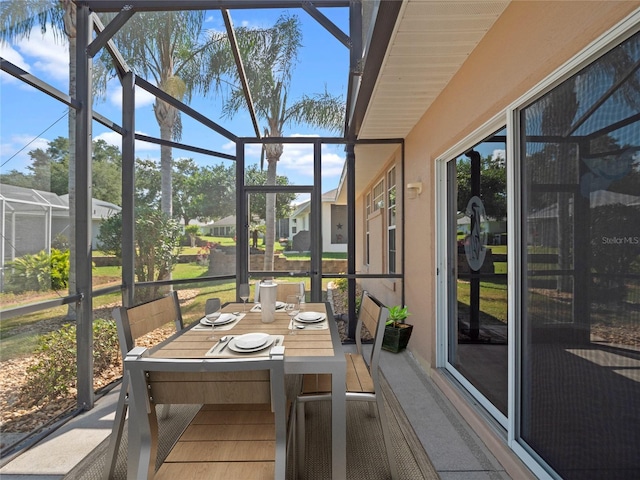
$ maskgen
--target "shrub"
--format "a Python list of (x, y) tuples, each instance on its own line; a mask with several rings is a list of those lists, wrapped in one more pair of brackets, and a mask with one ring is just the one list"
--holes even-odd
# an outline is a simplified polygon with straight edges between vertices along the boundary
[(67, 237), (61, 233), (58, 233), (54, 238), (51, 243), (51, 247), (60, 250), (64, 251), (65, 250), (69, 250), (70, 246), (70, 243)]
[(10, 289), (16, 293), (20, 293), (25, 291), (62, 290), (68, 287), (70, 262), (68, 250), (64, 252), (53, 248), (50, 255), (44, 250), (34, 255), (28, 254), (18, 258), (9, 264), (12, 270), (10, 284)]
[(348, 284), (348, 282), (347, 278), (338, 278), (334, 280), (334, 283), (338, 289), (342, 292), (346, 292)]
[[(156, 281), (166, 279), (177, 263), (180, 252), (181, 224), (158, 210), (146, 206), (136, 207), (135, 214), (135, 273), (138, 282)], [(98, 239), (105, 253), (122, 259), (122, 213), (120, 212), (102, 221)], [(159, 285), (154, 287), (137, 289), (136, 299), (139, 303), (158, 297)]]
[[(40, 337), (35, 353), (38, 362), (28, 368), (28, 378), (22, 389), (24, 402), (29, 406), (67, 395), (70, 389), (76, 387), (77, 371), (76, 324), (66, 324), (60, 330), (48, 333)], [(94, 375), (98, 375), (113, 365), (117, 359), (119, 350), (116, 323), (112, 321), (98, 319), (93, 322), (93, 337), (94, 349), (93, 353), (94, 367)]]

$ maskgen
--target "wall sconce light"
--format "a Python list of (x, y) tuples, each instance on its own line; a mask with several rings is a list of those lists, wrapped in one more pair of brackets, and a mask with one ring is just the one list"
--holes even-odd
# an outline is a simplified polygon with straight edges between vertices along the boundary
[(422, 190), (422, 182), (416, 182), (414, 183), (408, 183), (406, 187), (407, 187), (407, 197), (410, 199), (414, 199), (419, 195), (421, 194)]

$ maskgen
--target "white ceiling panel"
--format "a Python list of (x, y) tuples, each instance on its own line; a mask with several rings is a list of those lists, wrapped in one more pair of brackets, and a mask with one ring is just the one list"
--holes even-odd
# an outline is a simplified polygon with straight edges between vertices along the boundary
[(359, 133), (359, 138), (365, 139), (386, 138), (405, 138), (459, 69), (493, 24), (509, 4), (508, 0), (484, 1), (453, 0), (445, 1), (417, 0), (405, 0), (401, 11)]

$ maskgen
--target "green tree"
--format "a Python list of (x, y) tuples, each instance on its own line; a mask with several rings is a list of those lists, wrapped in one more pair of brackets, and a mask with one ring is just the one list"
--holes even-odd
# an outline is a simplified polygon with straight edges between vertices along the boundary
[(151, 208), (160, 208), (160, 172), (156, 161), (149, 159), (144, 159), (136, 158), (135, 181), (135, 205), (145, 205)]
[[(0, 40), (9, 42), (23, 38), (28, 38), (33, 28), (38, 24), (43, 32), (50, 27), (57, 38), (67, 37), (69, 48), (69, 97), (76, 98), (76, 4), (71, 0), (6, 0), (0, 3)], [(70, 107), (68, 121), (69, 143), (72, 147), (69, 152), (68, 166), (69, 204), (69, 210), (70, 268), (69, 293), (76, 293), (75, 242), (75, 149), (76, 138), (75, 129), (75, 109)], [(67, 319), (75, 319), (75, 303), (69, 303)]]
[[(503, 163), (490, 157), (485, 157), (481, 159), (481, 173), (480, 177), (481, 187), (481, 198), (485, 208), (486, 214), (493, 219), (501, 220), (507, 217), (506, 180), (506, 168)], [(456, 168), (458, 184), (458, 208), (465, 208), (471, 196), (471, 161), (468, 159), (458, 159)]]
[[(344, 114), (345, 108), (343, 100), (326, 92), (310, 96), (305, 95), (293, 102), (289, 96), (292, 74), (297, 60), (302, 38), (299, 21), (296, 16), (281, 16), (272, 28), (260, 29), (241, 27), (237, 29), (236, 35), (256, 113), (260, 120), (265, 122), (264, 137), (281, 137), (286, 127), (292, 124), (307, 124), (315, 127), (338, 131), (344, 126)], [(266, 194), (266, 228), (264, 270), (272, 270), (275, 235), (276, 203), (276, 194)], [(276, 171), (278, 162), (283, 152), (283, 144), (265, 144), (264, 151), (268, 163), (266, 185), (276, 185), (277, 179)], [(238, 111), (246, 109), (246, 102), (242, 89), (236, 89), (231, 91), (225, 101), (222, 114), (231, 119)], [(213, 42), (219, 46), (227, 48), (220, 56), (224, 56), (228, 74), (235, 85), (240, 85), (239, 75), (228, 42)], [(213, 38), (226, 38), (226, 34), (216, 32)]]
[[(250, 215), (252, 219), (254, 215), (263, 220), (266, 219), (267, 210), (267, 206), (266, 202), (267, 198), (267, 194), (253, 193), (250, 198)], [(277, 195), (275, 207), (276, 211), (276, 218), (288, 218), (291, 212), (291, 204), (295, 199), (296, 195), (292, 193), (281, 193)], [(265, 185), (267, 176), (267, 172), (260, 170), (256, 165), (252, 165), (247, 168), (246, 175), (246, 181), (247, 185)], [(289, 179), (285, 176), (276, 175), (276, 185), (289, 185)]]
[[(68, 183), (69, 161), (69, 140), (63, 137), (58, 137), (48, 143), (46, 150), (40, 148), (27, 152), (33, 162), (27, 167), (28, 173), (11, 172), (7, 175), (2, 175), (2, 182), (8, 184), (52, 192), (58, 195), (65, 195), (69, 193)], [(93, 197), (98, 199), (116, 204), (121, 204), (121, 156), (120, 151), (117, 147), (109, 145), (103, 140), (95, 140), (93, 144), (92, 160), (93, 164), (92, 179)]]
[[(32, 174), (32, 188), (44, 191), (50, 191), (59, 195), (63, 195), (67, 194), (69, 190), (68, 175), (68, 140), (62, 137), (58, 137), (49, 143), (48, 149), (44, 150), (38, 148), (27, 153), (33, 162), (27, 168)], [(58, 148), (63, 142), (67, 147), (66, 151), (62, 150)]]
[[(148, 12), (136, 13), (114, 37), (114, 41), (128, 65), (140, 75), (155, 83), (161, 90), (181, 101), (189, 101), (194, 92), (207, 93), (210, 87), (208, 79), (214, 76), (217, 62), (211, 58), (214, 50), (212, 40), (201, 42), (204, 37), (202, 28), (206, 12), (198, 11), (172, 11), (170, 12)], [(167, 103), (157, 98), (153, 106), (156, 119), (160, 129), (160, 137), (164, 140), (180, 140), (182, 126), (179, 111)], [(172, 178), (172, 150), (171, 146), (161, 145), (161, 210), (171, 217), (173, 213)], [(110, 75), (112, 71), (105, 70), (103, 75)]]
[[(135, 235), (135, 274), (138, 282), (149, 282), (163, 279), (171, 272), (177, 263), (180, 250), (180, 240), (182, 233), (182, 226), (175, 220), (156, 209), (145, 206), (140, 206), (135, 209), (135, 230), (141, 234)], [(102, 250), (118, 258), (122, 258), (122, 214), (119, 213), (110, 217), (102, 222), (98, 237)], [(159, 287), (155, 286), (145, 298), (137, 297), (140, 301), (157, 297)]]
[(92, 155), (92, 169), (93, 197), (105, 201), (120, 205), (122, 201), (122, 187), (121, 174), (122, 168), (121, 153), (119, 148), (115, 146), (107, 144), (104, 140), (98, 139), (93, 142)]
[[(179, 159), (174, 162), (173, 169), (173, 194), (174, 216), (182, 219), (187, 226), (191, 219), (207, 220), (220, 218), (235, 213), (235, 165), (227, 166), (221, 165), (198, 167), (192, 159)], [(160, 205), (160, 173), (157, 162), (147, 159), (136, 159), (136, 204), (152, 206), (157, 209)]]
[(222, 163), (214, 166), (201, 168), (198, 181), (198, 187), (203, 194), (199, 199), (202, 205), (198, 206), (200, 214), (198, 218), (205, 220), (218, 219), (235, 214), (236, 206), (235, 165), (224, 166)]

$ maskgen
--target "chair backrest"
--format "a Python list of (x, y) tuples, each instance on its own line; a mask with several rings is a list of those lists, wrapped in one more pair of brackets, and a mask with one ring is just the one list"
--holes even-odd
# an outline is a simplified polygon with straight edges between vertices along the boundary
[[(288, 295), (299, 295), (304, 301), (305, 289), (305, 282), (278, 282), (277, 284), (278, 286), (275, 300), (285, 302)], [(255, 287), (254, 301), (259, 303), (259, 281)]]
[[(142, 347), (136, 347), (127, 354), (124, 362), (126, 370), (130, 375), (135, 405), (138, 412), (147, 412), (147, 422), (140, 420), (141, 438), (149, 438), (156, 424), (154, 403), (219, 404), (270, 404), (275, 420), (276, 446), (276, 478), (285, 478), (286, 462), (286, 435), (287, 415), (284, 370), (284, 350), (281, 346), (278, 352), (267, 357), (223, 359), (165, 359), (149, 357), (148, 350)], [(141, 468), (148, 472), (153, 466), (155, 455), (151, 458), (141, 461), (142, 465), (135, 465), (136, 469)], [(139, 475), (135, 478), (148, 478), (138, 469)]]
[(221, 302), (220, 298), (214, 297), (215, 298), (210, 298), (206, 300), (205, 305), (205, 315), (207, 315), (218, 311), (221, 307)]
[(364, 325), (373, 338), (373, 343), (370, 355), (365, 360), (368, 366), (370, 374), (374, 382), (374, 386), (377, 392), (378, 386), (378, 370), (379, 360), (386, 322), (389, 314), (388, 310), (385, 306), (366, 291), (363, 291), (360, 306), (355, 336), (357, 350), (359, 354), (363, 355), (362, 344), (362, 329)]
[(164, 297), (141, 304), (130, 308), (120, 307), (113, 310), (112, 314), (116, 321), (122, 357), (124, 358), (129, 351), (135, 346), (136, 339), (168, 323), (173, 321), (177, 331), (182, 330), (183, 326), (183, 322), (178, 297), (176, 291), (173, 291)]

